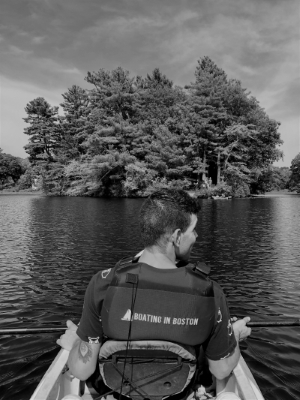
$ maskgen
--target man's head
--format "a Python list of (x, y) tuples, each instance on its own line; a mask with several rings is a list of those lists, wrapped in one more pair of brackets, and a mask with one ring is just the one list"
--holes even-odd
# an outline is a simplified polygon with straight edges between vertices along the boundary
[(195, 231), (195, 227), (197, 222), (197, 215), (200, 210), (200, 206), (198, 201), (183, 190), (167, 189), (163, 189), (153, 193), (144, 203), (140, 212), (140, 224), (142, 241), (145, 247), (159, 246), (163, 251), (169, 242), (173, 242), (177, 258), (182, 259), (188, 258), (192, 247), (196, 239), (197, 235)]

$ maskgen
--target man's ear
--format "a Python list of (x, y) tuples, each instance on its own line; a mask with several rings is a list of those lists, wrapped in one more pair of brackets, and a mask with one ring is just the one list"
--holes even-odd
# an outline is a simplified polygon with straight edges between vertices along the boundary
[(172, 240), (174, 244), (174, 245), (179, 246), (181, 242), (182, 231), (180, 229), (176, 229), (173, 233), (172, 236)]

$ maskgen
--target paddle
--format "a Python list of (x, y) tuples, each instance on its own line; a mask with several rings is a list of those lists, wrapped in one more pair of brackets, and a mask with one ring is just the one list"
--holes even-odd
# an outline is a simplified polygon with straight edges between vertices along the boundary
[(17, 329), (19, 328), (11, 329), (0, 329), (0, 335), (15, 334), (28, 334), (41, 333), (45, 333), (62, 332), (66, 330), (66, 327), (64, 326), (60, 327), (56, 327), (38, 328), (25, 328)]
[[(30, 328), (0, 329), (0, 335), (21, 334), (49, 333), (62, 332), (66, 330), (65, 325), (60, 327), (35, 328)], [(297, 320), (293, 320), (287, 321), (288, 320), (276, 321), (251, 321), (247, 323), (247, 327), (276, 327), (300, 326), (300, 319), (295, 319)]]
[(247, 323), (247, 326), (250, 327), (273, 327), (280, 326), (284, 327), (293, 326), (300, 326), (300, 319), (296, 319), (298, 320), (284, 321), (251, 321)]

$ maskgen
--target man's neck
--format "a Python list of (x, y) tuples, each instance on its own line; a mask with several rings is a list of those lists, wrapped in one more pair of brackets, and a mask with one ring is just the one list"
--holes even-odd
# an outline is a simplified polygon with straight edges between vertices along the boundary
[(161, 248), (157, 246), (153, 246), (151, 247), (145, 248), (140, 258), (139, 257), (139, 262), (142, 262), (152, 266), (156, 268), (165, 269), (172, 269), (176, 268), (175, 259), (175, 255), (171, 254), (168, 254), (168, 252), (163, 252)]

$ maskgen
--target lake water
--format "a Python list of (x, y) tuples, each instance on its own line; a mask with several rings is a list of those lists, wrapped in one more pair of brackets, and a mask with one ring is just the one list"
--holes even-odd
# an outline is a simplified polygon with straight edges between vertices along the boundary
[[(79, 322), (85, 288), (93, 274), (114, 265), (121, 257), (132, 255), (141, 249), (137, 224), (137, 214), (143, 200), (137, 199), (50, 198), (38, 195), (0, 195), (0, 329), (9, 328), (43, 327), (61, 325), (68, 319)], [(199, 236), (193, 251), (193, 259), (207, 261), (213, 265), (211, 277), (219, 282), (226, 292), (232, 314), (240, 317), (248, 315), (254, 320), (283, 320), (300, 317), (300, 195), (285, 195), (274, 197), (227, 200), (202, 200), (202, 208), (197, 229)], [(243, 354), (267, 400), (300, 400), (300, 327), (253, 328), (251, 337), (242, 345)], [(29, 335), (0, 336), (0, 400), (28, 400), (41, 377), (59, 350), (55, 343), (58, 334), (35, 334)]]

